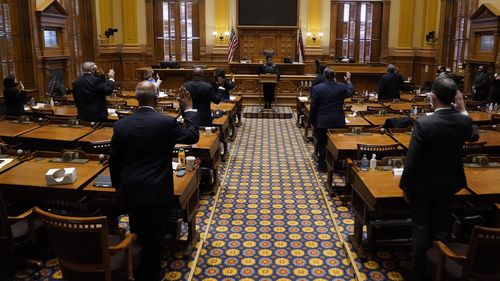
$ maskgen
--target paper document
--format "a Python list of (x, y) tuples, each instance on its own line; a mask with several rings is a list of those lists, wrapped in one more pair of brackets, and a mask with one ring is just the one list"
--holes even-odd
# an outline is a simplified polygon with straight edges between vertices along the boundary
[(233, 101), (237, 98), (234, 96), (230, 96), (230, 100)]
[(345, 118), (345, 122), (346, 124), (351, 123), (347, 118)]
[(13, 158), (0, 158), (0, 168), (2, 168), (8, 164), (13, 161)]
[(177, 168), (179, 164), (178, 162), (173, 162), (172, 160), (172, 168), (174, 171), (178, 169)]
[(166, 95), (164, 91), (160, 91), (158, 97), (161, 98), (169, 96), (167, 94)]
[(298, 97), (299, 101), (304, 102), (306, 102), (308, 99), (308, 97)]

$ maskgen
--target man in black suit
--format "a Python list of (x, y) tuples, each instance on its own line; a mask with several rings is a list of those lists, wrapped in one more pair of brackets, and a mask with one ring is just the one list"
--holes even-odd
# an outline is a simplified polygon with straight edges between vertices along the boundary
[(479, 66), (478, 68), (478, 72), (474, 77), (472, 83), (473, 97), (471, 98), (475, 101), (485, 101), (488, 99), (490, 92), (489, 94), (490, 88), (490, 81), (489, 74), (487, 70), (485, 70), (483, 66)]
[(442, 78), (434, 81), (432, 87), (431, 102), (435, 110), (433, 115), (419, 119), (415, 122), (403, 174), (400, 181), (400, 186), (403, 191), (405, 199), (410, 206), (413, 225), (412, 237), (413, 249), (413, 262), (412, 273), (414, 280), (431, 280), (426, 274), (425, 265), (425, 252), (431, 245), (433, 239), (445, 240), (447, 236), (448, 205), (451, 198), (456, 192), (467, 186), (461, 158), (463, 145), (467, 141), (476, 141), (479, 137), (475, 126), (465, 110), (462, 94), (458, 91), (456, 83), (448, 78)]
[(353, 96), (355, 92), (354, 88), (350, 80), (350, 73), (347, 71), (345, 78), (346, 84), (339, 83), (335, 81), (335, 73), (331, 68), (327, 67), (324, 71), (324, 76), (326, 81), (313, 87), (311, 93), (310, 120), (314, 128), (314, 133), (317, 140), (318, 162), (318, 170), (323, 172), (326, 171), (326, 164), (325, 162), (326, 154), (327, 134), (328, 128), (341, 128), (345, 127), (345, 117), (343, 107), (345, 99)]
[(128, 211), (131, 231), (137, 234), (138, 240), (142, 247), (140, 263), (135, 273), (135, 280), (154, 281), (161, 280), (161, 259), (163, 251), (163, 242), (168, 215), (169, 207), (174, 197), (173, 185), (172, 152), (176, 143), (193, 144), (199, 140), (198, 123), (198, 115), (192, 108), (192, 101), (189, 93), (184, 90), (180, 91), (180, 104), (184, 119), (184, 126), (178, 123), (175, 118), (163, 115), (154, 110), (157, 103), (156, 86), (147, 80), (139, 83), (136, 89), (136, 97), (139, 103), (139, 107), (133, 115), (115, 122), (111, 143), (110, 156), (110, 169), (113, 186), (121, 192), (124, 204)]
[(212, 126), (212, 113), (210, 107), (212, 102), (216, 104), (220, 103), (224, 92), (226, 89), (221, 85), (216, 89), (210, 84), (202, 80), (204, 76), (202, 68), (197, 67), (193, 69), (193, 76), (192, 80), (188, 82), (183, 85), (190, 94), (193, 102), (193, 108), (197, 110), (200, 118), (200, 126)]
[(84, 74), (73, 82), (73, 89), (72, 89), (76, 107), (77, 107), (78, 117), (84, 121), (93, 122), (106, 121), (108, 113), (107, 111), (106, 96), (112, 94), (115, 85), (114, 82), (114, 77), (115, 73), (113, 69), (110, 69), (107, 75), (107, 80), (104, 74), (99, 73), (97, 65), (92, 62), (84, 62), (82, 65), (82, 73)]
[(382, 76), (379, 82), (378, 100), (382, 100), (399, 99), (400, 97), (400, 89), (403, 83), (404, 83), (403, 79), (400, 74), (395, 72), (396, 69), (394, 65), (389, 64), (387, 68), (387, 73)]
[[(266, 63), (259, 66), (257, 70), (257, 75), (264, 74), (275, 74), (277, 75), (277, 79), (279, 80), (280, 74), (279, 68), (272, 62), (272, 56), (266, 56)], [(262, 83), (264, 98), (265, 105), (264, 106), (265, 109), (271, 109), (271, 105), (272, 103), (275, 99), (275, 89), (276, 83)]]

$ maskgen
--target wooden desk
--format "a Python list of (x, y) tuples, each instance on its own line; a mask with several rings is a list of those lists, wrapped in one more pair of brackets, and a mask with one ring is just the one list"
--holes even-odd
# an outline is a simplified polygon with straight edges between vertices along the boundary
[(19, 159), (19, 157), (12, 155), (7, 156), (9, 157), (5, 157), (3, 158), (12, 159), (12, 161), (8, 164), (0, 168), (0, 174), (4, 173), (5, 172), (14, 167), (20, 163), (22, 162)]
[(113, 127), (102, 127), (100, 128), (95, 130), (89, 134), (77, 140), (80, 142), (94, 142), (107, 141), (111, 141), (111, 138), (113, 134)]
[[(188, 256), (190, 254), (199, 236), (196, 230), (196, 214), (199, 204), (199, 190), (200, 176), (199, 169), (197, 168), (193, 171), (187, 171), (183, 177), (178, 177), (173, 175), (174, 191), (175, 202), (174, 205), (175, 210), (172, 214), (179, 214), (182, 219), (188, 223), (188, 233), (187, 248), (185, 252)], [(117, 190), (113, 187), (94, 187), (94, 180), (93, 180), (83, 188), (83, 192), (89, 199), (90, 203), (99, 206), (111, 207), (116, 206), (123, 206), (121, 200), (121, 196)], [(176, 237), (177, 231), (177, 222), (170, 228), (174, 238)], [(108, 168), (101, 173), (109, 176), (109, 170)]]
[(213, 126), (215, 126), (219, 128), (220, 132), (219, 137), (220, 135), (220, 141), (223, 145), (223, 151), (221, 154), (221, 160), (224, 161), (226, 160), (228, 153), (228, 145), (227, 145), (229, 138), (230, 124), (229, 119), (227, 115), (224, 115), (218, 118), (214, 118), (212, 122)]
[(232, 142), (236, 137), (236, 123), (237, 107), (235, 103), (227, 102), (221, 102), (218, 104), (211, 103), (211, 109), (212, 111), (219, 110), (225, 111), (229, 119), (229, 137)]
[(419, 108), (422, 106), (428, 106), (428, 103), (422, 102), (384, 102), (383, 104), (384, 106), (388, 106), (391, 110), (398, 111), (402, 111), (400, 110), (407, 111), (412, 110), (414, 106), (418, 106), (416, 107)]
[(411, 132), (407, 132), (403, 133), (392, 133), (391, 136), (393, 139), (406, 149), (410, 148), (409, 147), (410, 142), (411, 138)]
[(242, 122), (241, 115), (242, 117), (242, 113), (243, 97), (241, 96), (232, 96), (230, 97), (234, 98), (227, 102), (229, 102), (234, 103), (236, 106), (236, 119), (237, 117), (236, 127), (237, 127), (241, 126)]
[(407, 117), (406, 115), (392, 114), (381, 115), (379, 114), (374, 114), (370, 115), (364, 115), (363, 117), (374, 126), (382, 126), (384, 125), (386, 120), (390, 118), (398, 118)]
[(80, 127), (64, 127), (59, 124), (49, 124), (23, 134), (17, 137), (23, 142), (24, 147), (36, 150), (42, 150), (59, 151), (64, 148), (68, 148), (69, 149), (78, 147), (75, 141), (90, 133), (95, 129), (86, 126)]
[[(65, 163), (60, 163), (48, 162), (53, 157), (60, 157), (60, 153), (52, 153), (42, 158), (34, 158), (23, 162), (1, 174), (0, 175), (0, 189), (4, 195), (14, 202), (51, 207), (81, 207), (83, 195), (79, 192), (82, 188), (86, 184), (106, 167), (95, 160), (91, 160), (85, 164)], [(48, 186), (45, 179), (45, 174), (49, 169), (56, 168), (65, 168), (68, 167), (76, 167), (77, 178), (75, 182), (71, 184)]]
[(500, 173), (500, 167), (492, 167), (470, 168), (466, 167), (464, 170), (466, 175), (468, 188), (467, 188), (470, 192), (480, 197), (484, 197), (489, 199), (493, 203), (498, 203), (500, 200), (500, 186), (497, 181), (498, 181)]
[(28, 123), (20, 123), (16, 121), (4, 120), (0, 120), (0, 137), (4, 137), (13, 138), (23, 134), (30, 131), (41, 127), (42, 125), (38, 123), (34, 122)]
[[(333, 181), (333, 174), (336, 169), (335, 162), (343, 161), (347, 158), (356, 159), (357, 155), (357, 144), (382, 145), (388, 145), (397, 143), (386, 134), (373, 133), (357, 135), (346, 135), (342, 133), (328, 133), (327, 149), (326, 153), (327, 173), (327, 188), (332, 195), (333, 189), (332, 185)], [(340, 166), (346, 166), (344, 164)]]
[(354, 116), (348, 116), (346, 113), (345, 119), (347, 120), (346, 123), (346, 127), (368, 127), (372, 126), (365, 118), (359, 115), (352, 117)]
[[(208, 182), (208, 180), (202, 177), (200, 184), (200, 189), (204, 189), (210, 191), (208, 192), (214, 193), (219, 183), (218, 173), (218, 169), (220, 164), (220, 132), (209, 134), (200, 131), (199, 140), (197, 143), (193, 145), (191, 150), (186, 153), (190, 156), (195, 156), (201, 160), (201, 167), (205, 168), (210, 169), (213, 176), (213, 182)], [(187, 146), (184, 144), (180, 144), (175, 147), (182, 147)]]
[(296, 124), (299, 128), (303, 126), (304, 126), (304, 121), (300, 119), (304, 118), (305, 105), (311, 102), (309, 100), (308, 98), (303, 96), (304, 97), (297, 97), (296, 101), (296, 105), (297, 115)]
[(490, 113), (482, 111), (471, 111), (473, 110), (469, 111), (468, 110), (469, 116), (475, 124), (490, 124), (492, 117), (492, 116)]
[[(229, 66), (232, 73), (245, 74), (255, 74), (258, 67), (263, 63), (249, 63), (229, 62)], [(294, 64), (276, 63), (276, 64), (279, 69), (281, 74), (288, 75), (303, 75), (305, 72), (305, 64), (303, 63)]]
[(500, 131), (492, 130), (479, 130), (479, 138), (478, 142), (486, 141), (487, 142), (483, 148), (483, 152), (492, 155), (500, 155)]
[[(47, 106), (42, 109), (47, 110), (51, 110), (54, 112), (54, 116), (59, 117), (75, 118), (78, 114), (77, 112), (77, 108), (73, 106)], [(27, 114), (31, 114), (32, 112), (31, 108), (29, 108), (25, 110)]]
[[(352, 198), (352, 207), (354, 215), (354, 232), (351, 236), (351, 241), (354, 248), (360, 257), (366, 257), (366, 248), (388, 244), (397, 244), (395, 245), (408, 244), (411, 240), (411, 227), (410, 212), (407, 204), (405, 203), (401, 189), (399, 188), (400, 176), (394, 176), (392, 171), (383, 171), (379, 170), (361, 171), (356, 168), (350, 167), (349, 172), (354, 192)], [(463, 205), (465, 200), (471, 195), (467, 190), (461, 189), (455, 197), (453, 201), (459, 201), (458, 205)], [(363, 242), (363, 226), (367, 225), (367, 239)]]
[(58, 124), (49, 124), (44, 126), (20, 135), (20, 137), (24, 138), (39, 139), (49, 140), (66, 141), (74, 141), (88, 134), (94, 130), (90, 127), (65, 127)]

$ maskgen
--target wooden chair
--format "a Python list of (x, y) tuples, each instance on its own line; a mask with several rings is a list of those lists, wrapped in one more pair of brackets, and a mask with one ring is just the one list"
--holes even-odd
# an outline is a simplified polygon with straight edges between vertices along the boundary
[(488, 142), (484, 141), (482, 142), (476, 142), (466, 143), (463, 145), (462, 156), (464, 156), (464, 157), (470, 154), (478, 154), (482, 153), (482, 152), (484, 145)]
[(100, 154), (109, 155), (110, 151), (111, 142), (106, 140), (107, 141), (96, 141), (90, 142), (90, 147), (89, 149), (91, 154)]
[(427, 255), (429, 266), (434, 273), (435, 281), (446, 280), (466, 280), (495, 281), (500, 280), (500, 242), (500, 228), (489, 228), (476, 226), (473, 231), (469, 244), (452, 243), (447, 245), (440, 241), (434, 241), (434, 247), (428, 250)]
[(136, 234), (128, 234), (123, 239), (118, 235), (108, 235), (108, 225), (106, 217), (74, 217), (58, 215), (50, 213), (35, 206), (34, 211), (41, 219), (47, 234), (50, 239), (53, 248), (58, 259), (64, 280), (103, 280), (107, 281), (116, 280), (133, 280), (133, 265), (134, 257), (137, 256), (140, 250), (133, 244), (136, 239)]
[(357, 159), (361, 159), (363, 155), (366, 155), (368, 159), (370, 159), (372, 154), (376, 154), (377, 158), (380, 159), (383, 157), (390, 156), (398, 156), (402, 154), (402, 150), (398, 149), (400, 145), (396, 143), (395, 144), (385, 145), (375, 145), (361, 144), (357, 144)]
[(379, 111), (384, 110), (388, 112), (389, 112), (390, 108), (387, 106), (381, 105), (379, 106), (367, 106), (367, 111), (374, 111), (378, 112)]
[(42, 265), (41, 261), (29, 259), (36, 255), (34, 245), (34, 233), (35, 225), (31, 217), (32, 213), (32, 209), (29, 209), (16, 216), (9, 216), (8, 211), (8, 207), (4, 199), (1, 190), (0, 193), (0, 254), (0, 264), (4, 263), (9, 266), (11, 270), (15, 268), (19, 268), (27, 266), (34, 269), (33, 277), (39, 276), (39, 271)]

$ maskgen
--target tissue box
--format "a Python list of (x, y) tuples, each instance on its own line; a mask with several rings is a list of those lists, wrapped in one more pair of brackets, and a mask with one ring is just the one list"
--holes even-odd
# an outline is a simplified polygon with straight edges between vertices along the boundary
[(402, 176), (404, 169), (405, 168), (393, 168), (393, 174), (396, 176)]
[(52, 169), (50, 169), (46, 172), (45, 176), (47, 184), (47, 185), (51, 185), (70, 184), (75, 182), (77, 177), (76, 168), (72, 167), (68, 168)]

